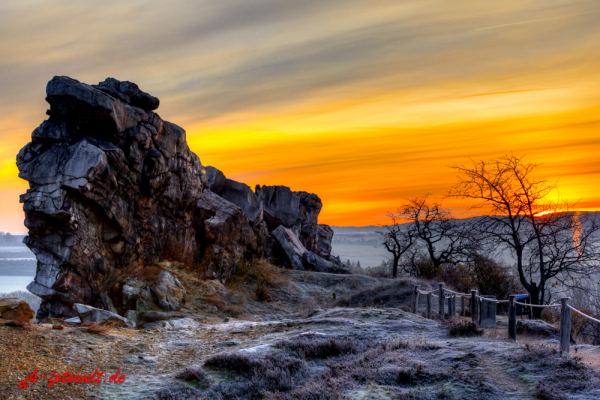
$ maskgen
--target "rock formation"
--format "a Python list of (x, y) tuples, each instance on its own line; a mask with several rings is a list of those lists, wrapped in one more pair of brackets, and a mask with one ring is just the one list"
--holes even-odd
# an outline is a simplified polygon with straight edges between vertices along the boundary
[[(36, 277), (27, 289), (44, 299), (37, 317), (73, 317), (73, 305), (79, 303), (122, 314), (139, 306), (148, 309), (177, 310), (185, 300), (185, 292), (176, 277), (149, 271), (148, 267), (163, 259), (191, 263), (204, 274), (225, 281), (234, 271), (239, 262), (268, 256), (285, 267), (335, 272), (347, 272), (330, 261), (332, 230), (327, 226), (318, 224), (317, 220), (322, 204), (318, 196), (304, 192), (293, 192), (285, 186), (257, 186), (255, 193), (248, 185), (228, 179), (215, 168), (203, 167), (198, 157), (188, 148), (185, 130), (174, 124), (163, 120), (153, 110), (158, 108), (159, 100), (141, 90), (133, 83), (110, 78), (93, 87), (67, 77), (54, 77), (47, 85), (48, 119), (32, 132), (32, 140), (18, 153), (17, 162), (21, 177), (29, 182), (30, 188), (21, 196), (29, 232), (25, 242), (36, 255), (38, 261)], [(297, 257), (291, 259), (285, 249), (288, 242), (300, 243)], [(286, 237), (274, 233), (281, 225), (289, 232)], [(137, 298), (127, 294), (138, 289)]]
[(0, 298), (0, 320), (11, 320), (21, 322), (27, 322), (34, 318), (34, 313), (28, 303), (22, 300), (15, 298)]

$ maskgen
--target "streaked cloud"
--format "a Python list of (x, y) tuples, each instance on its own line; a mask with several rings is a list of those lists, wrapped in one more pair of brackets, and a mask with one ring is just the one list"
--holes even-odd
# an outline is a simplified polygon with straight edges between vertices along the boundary
[[(588, 209), (600, 203), (600, 176), (596, 159), (599, 152), (600, 27), (597, 22), (600, 5), (597, 1), (544, 0), (492, 2), (427, 0), (401, 1), (316, 0), (132, 1), (5, 1), (0, 4), (0, 178), (4, 186), (0, 193), (10, 206), (0, 216), (13, 229), (22, 229), (18, 199), (10, 194), (24, 188), (8, 166), (45, 115), (45, 83), (54, 75), (67, 75), (92, 84), (109, 76), (132, 81), (161, 99), (160, 116), (185, 127), (189, 141), (205, 165), (216, 165), (229, 176), (255, 184), (287, 184), (298, 190), (314, 191), (324, 199), (323, 222), (341, 225), (379, 223), (386, 212), (394, 210), (403, 198), (428, 192), (440, 196), (454, 181), (454, 173), (446, 165), (466, 163), (469, 157), (486, 158), (512, 151), (544, 164), (542, 172), (560, 180), (561, 194), (584, 201)], [(448, 204), (459, 211), (463, 204)]]

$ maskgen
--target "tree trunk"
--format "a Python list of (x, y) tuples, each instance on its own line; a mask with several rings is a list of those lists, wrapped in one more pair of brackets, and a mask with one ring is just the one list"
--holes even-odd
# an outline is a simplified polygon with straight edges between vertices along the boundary
[[(531, 303), (534, 304), (542, 304), (543, 302), (539, 295), (539, 288), (538, 288), (536, 283), (535, 282), (531, 282), (531, 289), (529, 293), (531, 297)], [(535, 319), (541, 319), (541, 314), (544, 308), (532, 307), (532, 312), (534, 320)]]
[(399, 257), (394, 256), (393, 263), (393, 268), (392, 272), (393, 278), (397, 278), (398, 273), (398, 269)]

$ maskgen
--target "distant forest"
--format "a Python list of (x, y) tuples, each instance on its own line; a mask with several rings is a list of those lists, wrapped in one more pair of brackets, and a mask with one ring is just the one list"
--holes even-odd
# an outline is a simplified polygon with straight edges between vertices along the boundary
[(26, 235), (14, 235), (10, 233), (0, 232), (0, 246), (18, 246), (23, 245), (23, 240), (25, 236)]

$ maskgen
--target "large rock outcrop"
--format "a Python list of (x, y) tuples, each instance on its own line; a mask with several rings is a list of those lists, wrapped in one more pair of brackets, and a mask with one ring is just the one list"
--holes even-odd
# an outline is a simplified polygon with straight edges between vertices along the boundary
[[(204, 168), (199, 159), (187, 146), (185, 130), (154, 113), (159, 104), (159, 99), (142, 91), (133, 83), (109, 78), (94, 87), (60, 75), (47, 84), (48, 119), (32, 132), (32, 140), (17, 155), (18, 175), (29, 182), (30, 188), (21, 196), (29, 235), (24, 241), (36, 255), (38, 262), (36, 277), (27, 289), (44, 299), (37, 317), (73, 317), (73, 304), (80, 303), (123, 314), (141, 300), (147, 309), (153, 300), (158, 309), (178, 309), (185, 299), (174, 300), (170, 294), (159, 306), (161, 296), (155, 286), (147, 282), (139, 283), (146, 290), (134, 301), (123, 301), (129, 280), (149, 278), (144, 269), (163, 259), (193, 263), (208, 278), (228, 279), (240, 261), (270, 256), (287, 267), (293, 267), (272, 232), (283, 224), (308, 252), (330, 261), (331, 238), (325, 226), (318, 225), (317, 218), (322, 205), (318, 196), (304, 192), (293, 192), (285, 186), (262, 186), (253, 191), (248, 185), (228, 179), (215, 168)], [(315, 259), (303, 263), (301, 268), (314, 269)], [(175, 285), (168, 285), (174, 293), (179, 289)]]

